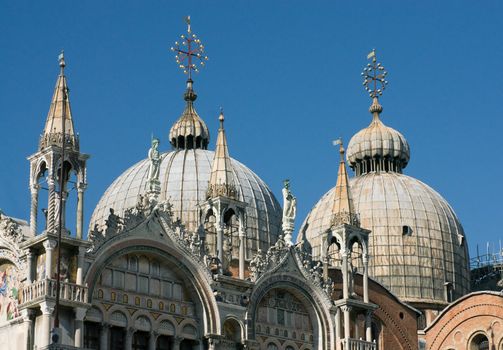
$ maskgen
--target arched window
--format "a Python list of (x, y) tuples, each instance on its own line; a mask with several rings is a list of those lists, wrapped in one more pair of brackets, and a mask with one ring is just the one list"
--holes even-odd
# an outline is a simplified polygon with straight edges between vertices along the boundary
[(471, 341), (470, 345), (469, 350), (489, 350), (489, 343), (488, 338), (484, 335), (486, 334), (477, 334)]
[(267, 350), (278, 350), (278, 346), (277, 345), (273, 343), (269, 343), (267, 347)]

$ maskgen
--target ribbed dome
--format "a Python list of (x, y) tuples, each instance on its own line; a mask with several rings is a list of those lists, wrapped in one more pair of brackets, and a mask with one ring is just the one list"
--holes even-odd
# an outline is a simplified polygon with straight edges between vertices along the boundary
[(359, 175), (378, 170), (401, 172), (407, 165), (410, 157), (410, 151), (408, 143), (403, 135), (399, 132), (385, 125), (380, 119), (379, 114), (383, 111), (376, 97), (369, 111), (373, 114), (373, 119), (369, 126), (355, 134), (351, 139), (347, 148), (347, 159), (351, 168)]
[[(469, 283), (468, 252), (462, 227), (450, 206), (439, 194), (421, 181), (405, 175), (393, 172), (374, 172), (356, 177), (351, 180), (351, 189), (356, 212), (360, 215), (361, 226), (372, 231), (369, 237), (370, 275), (386, 286), (404, 301), (420, 303), (446, 303), (446, 283), (452, 284), (454, 298), (460, 297), (469, 291)], [(306, 238), (313, 249), (313, 257), (320, 258), (321, 234), (330, 228), (335, 187), (323, 196), (310, 212), (302, 225), (298, 239)]]
[(169, 138), (170, 142), (174, 149), (207, 149), (209, 143), (210, 137), (209, 131), (205, 123), (196, 112), (193, 102), (197, 99), (197, 96), (193, 90), (193, 82), (189, 79), (187, 82), (187, 90), (184, 95), (186, 106), (180, 118), (175, 122), (170, 130)]
[[(160, 200), (168, 199), (173, 205), (174, 215), (180, 218), (189, 230), (196, 230), (198, 226), (199, 209), (197, 205), (205, 201), (214, 152), (200, 149), (174, 151), (162, 154), (159, 179), (161, 184)], [(238, 161), (231, 159), (235, 183), (239, 195), (239, 199), (247, 203), (246, 211), (247, 219), (247, 256), (249, 257), (259, 249), (265, 250), (277, 241), (281, 225), (282, 211), (278, 202), (266, 184), (254, 173)], [(91, 218), (89, 227), (93, 228), (95, 224), (102, 228), (109, 213), (109, 208), (113, 208), (117, 215), (121, 215), (125, 209), (135, 206), (140, 194), (144, 194), (149, 170), (149, 160), (145, 159), (132, 166), (116, 179), (105, 192), (96, 207)]]

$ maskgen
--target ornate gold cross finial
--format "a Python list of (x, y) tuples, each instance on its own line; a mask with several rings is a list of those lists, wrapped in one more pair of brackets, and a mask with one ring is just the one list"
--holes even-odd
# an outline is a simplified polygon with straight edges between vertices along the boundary
[(187, 24), (187, 35), (183, 34), (180, 37), (182, 41), (180, 42), (176, 41), (174, 47), (171, 47), (171, 50), (176, 53), (175, 60), (184, 73), (189, 75), (189, 80), (191, 79), (192, 71), (197, 72), (199, 71), (198, 66), (203, 66), (208, 59), (208, 57), (204, 55), (204, 46), (196, 35), (191, 32), (191, 25), (190, 16), (186, 16), (185, 20)]
[(364, 78), (363, 84), (366, 90), (369, 94), (371, 98), (377, 98), (382, 95), (383, 90), (387, 87), (388, 81), (384, 78), (386, 78), (387, 73), (381, 63), (377, 63), (376, 52), (374, 48), (367, 56), (367, 59), (371, 60), (371, 63), (368, 63), (361, 74)]

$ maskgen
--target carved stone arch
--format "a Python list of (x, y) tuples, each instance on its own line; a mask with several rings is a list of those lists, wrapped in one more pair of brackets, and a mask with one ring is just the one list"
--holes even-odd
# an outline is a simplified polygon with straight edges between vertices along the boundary
[(48, 171), (49, 168), (47, 159), (44, 157), (43, 157), (39, 159), (38, 160), (33, 170), (34, 172), (32, 175), (35, 182), (39, 180), (38, 179), (42, 177), (44, 172), (47, 171)]
[(367, 251), (368, 253), (368, 249), (367, 244), (363, 238), (357, 233), (353, 232), (351, 232), (348, 237), (348, 247), (350, 247), (356, 242), (360, 244), (364, 252)]
[(226, 333), (226, 325), (230, 324), (228, 322), (233, 323), (239, 327), (239, 339), (228, 339), (238, 342), (242, 342), (245, 337), (245, 328), (241, 319), (238, 317), (234, 315), (228, 315), (222, 324), (223, 336), (225, 337), (229, 336)]
[(192, 340), (196, 339), (200, 337), (200, 333), (198, 330), (197, 324), (191, 320), (184, 320), (178, 325), (176, 333), (186, 339), (192, 339)]
[(153, 320), (150, 314), (149, 313), (142, 310), (138, 310), (134, 315), (135, 317), (133, 322), (134, 326), (134, 328), (140, 331), (150, 332), (153, 328)]
[(155, 329), (157, 329), (160, 334), (164, 335), (168, 335), (172, 336), (177, 334), (177, 322), (172, 315), (163, 315), (157, 319), (154, 325)]
[(202, 270), (203, 266), (198, 266), (189, 259), (183, 251), (177, 248), (176, 244), (167, 240), (160, 241), (151, 237), (147, 237), (139, 233), (136, 235), (132, 232), (129, 236), (121, 237), (121, 240), (111, 240), (102, 245), (96, 253), (96, 257), (87, 272), (84, 281), (89, 287), (89, 301), (91, 304), (94, 288), (100, 275), (107, 265), (117, 258), (126, 254), (135, 253), (139, 255), (146, 252), (150, 254), (166, 261), (179, 269), (181, 274), (187, 276), (186, 281), (189, 281), (189, 285), (196, 302), (196, 308), (203, 324), (205, 334), (220, 334), (220, 318), (217, 304), (213, 294), (209, 273)]
[(101, 323), (105, 321), (105, 317), (106, 311), (101, 304), (96, 304), (91, 307), (86, 313), (85, 320), (88, 321), (94, 322)]
[(469, 350), (479, 350), (479, 349), (478, 345), (485, 340), (485, 341), (489, 342), (490, 340), (490, 336), (482, 329), (481, 329), (474, 331), (468, 338), (467, 344), (466, 345), (466, 349)]
[(130, 327), (133, 323), (129, 314), (123, 310), (123, 308), (118, 305), (114, 305), (108, 311), (105, 315), (105, 321), (109, 324), (110, 324), (114, 326), (123, 327), (125, 328)]
[(250, 299), (249, 308), (246, 313), (247, 325), (247, 339), (256, 340), (255, 321), (257, 318), (257, 311), (259, 303), (268, 292), (274, 289), (282, 289), (287, 291), (292, 294), (308, 307), (305, 308), (309, 311), (310, 318), (313, 323), (313, 332), (316, 336), (314, 343), (316, 348), (332, 349), (335, 342), (333, 318), (330, 314), (329, 307), (327, 307), (325, 297), (321, 295), (322, 291), (315, 290), (309, 281), (298, 275), (281, 273), (276, 273), (270, 275), (263, 279), (261, 278), (252, 292)]

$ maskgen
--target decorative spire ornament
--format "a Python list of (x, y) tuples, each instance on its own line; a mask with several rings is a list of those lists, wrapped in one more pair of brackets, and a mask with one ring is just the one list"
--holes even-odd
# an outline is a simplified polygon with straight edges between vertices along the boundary
[(182, 34), (180, 37), (182, 42), (176, 41), (174, 46), (170, 50), (176, 53), (175, 59), (180, 69), (182, 69), (185, 74), (188, 74), (188, 80), (191, 80), (192, 76), (192, 71), (199, 72), (199, 67), (203, 67), (208, 59), (208, 56), (204, 56), (204, 46), (199, 38), (191, 30), (191, 25), (190, 16), (187, 16), (185, 20), (187, 24), (187, 34)]
[(388, 81), (386, 79), (387, 73), (381, 63), (377, 62), (376, 52), (374, 48), (367, 56), (367, 59), (371, 59), (371, 63), (368, 63), (361, 74), (364, 78), (363, 84), (366, 90), (371, 98), (377, 98), (382, 95), (383, 91), (386, 87), (388, 85)]

